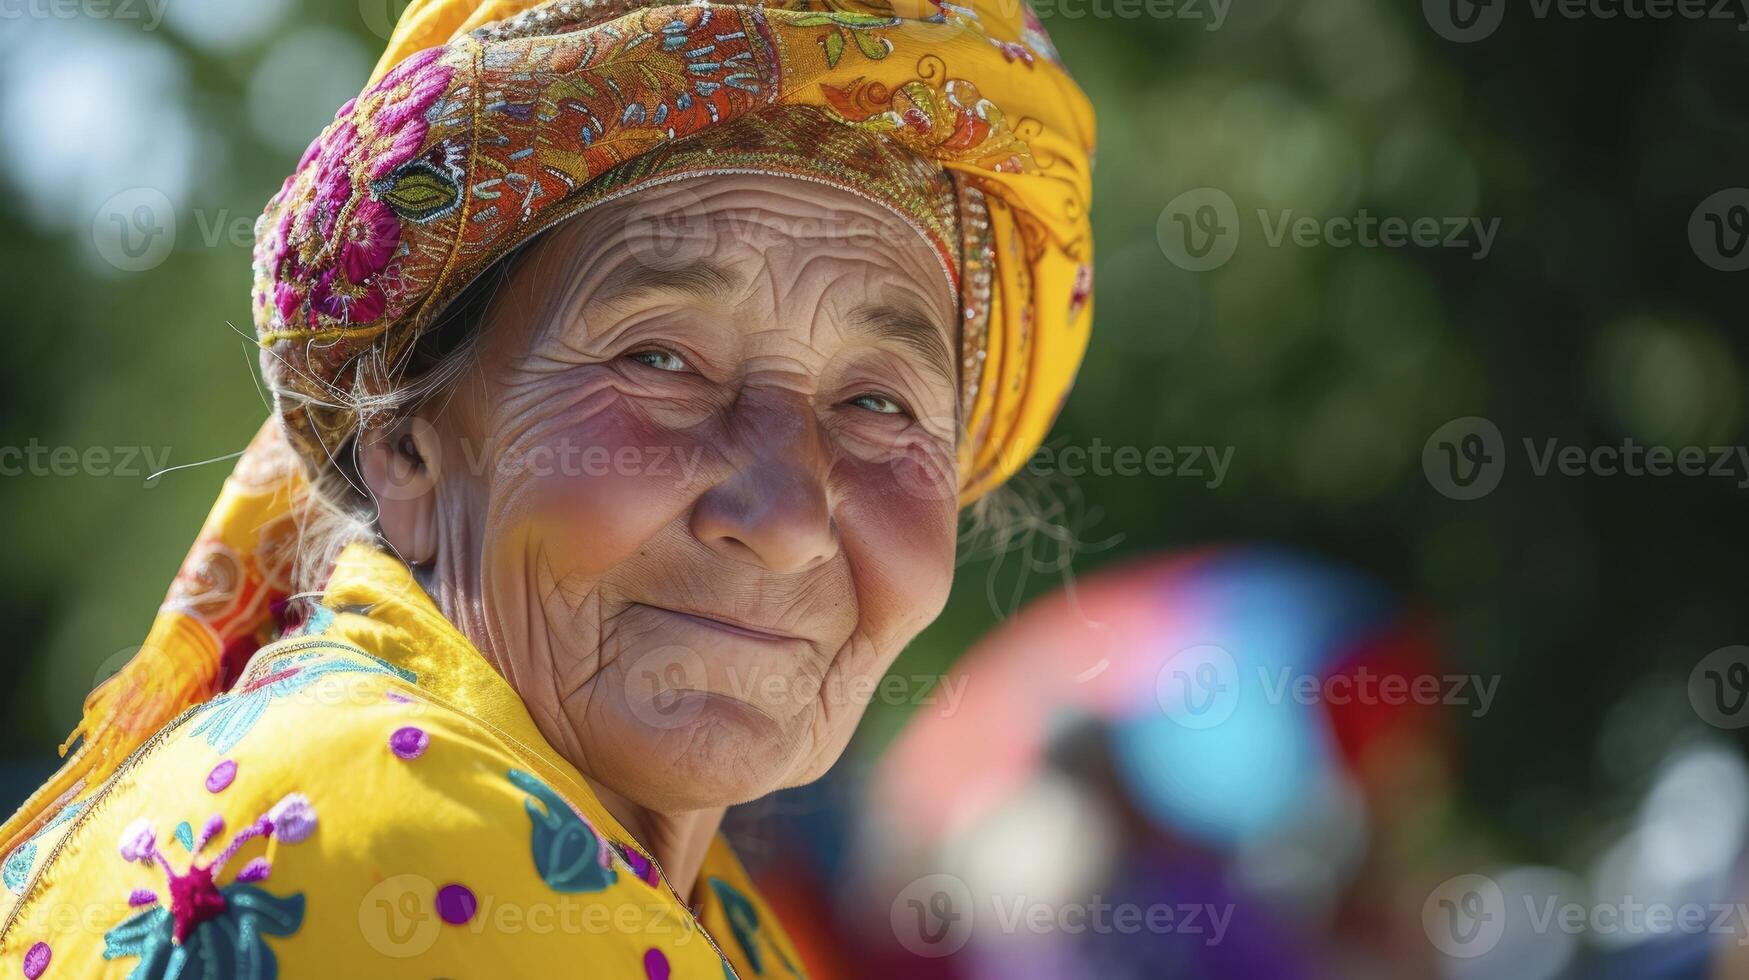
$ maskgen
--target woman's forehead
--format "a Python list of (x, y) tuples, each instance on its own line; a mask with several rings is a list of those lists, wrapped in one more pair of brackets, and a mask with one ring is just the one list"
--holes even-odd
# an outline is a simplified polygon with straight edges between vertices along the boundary
[[(571, 303), (628, 305), (640, 303), (657, 294), (705, 303), (757, 302), (781, 313), (788, 304), (832, 305), (843, 316), (935, 325), (936, 343), (954, 346), (956, 297), (932, 247), (916, 230), (883, 206), (837, 188), (788, 178), (762, 175), (715, 175), (648, 187), (569, 219), (544, 237), (516, 277), (526, 286), (563, 293)], [(887, 307), (876, 316), (868, 315), (871, 307)]]

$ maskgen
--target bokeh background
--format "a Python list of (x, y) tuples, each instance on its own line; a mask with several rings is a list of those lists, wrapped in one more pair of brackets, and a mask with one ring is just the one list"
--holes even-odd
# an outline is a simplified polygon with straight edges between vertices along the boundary
[[(1026, 533), (967, 553), (948, 612), (901, 659), (843, 764), (823, 783), (742, 808), (731, 826), (824, 976), (1749, 977), (1749, 910), (1740, 865), (1749, 815), (1746, 536), (1745, 384), (1749, 154), (1749, 13), (1735, 5), (1545, 7), (1447, 0), (1054, 0), (1038, 12), (1098, 111), (1096, 339), (1052, 442), (1018, 487), (1041, 519)], [(265, 414), (249, 336), (248, 269), (253, 217), (333, 110), (360, 88), (400, 8), (386, 0), (318, 4), (304, 0), (25, 0), (0, 5), (0, 437), (6, 550), (0, 564), (0, 803), (10, 808), (45, 776), (86, 692), (137, 645), (230, 464), (193, 465), (240, 450)], [(1441, 244), (1352, 244), (1328, 219), (1435, 219)], [(1596, 455), (1630, 446), (1702, 450), (1707, 473), (1632, 474)], [(1072, 928), (1100, 902), (1174, 910), (1173, 926)], [(1708, 909), (1705, 929), (1608, 923), (1632, 903)], [(1133, 474), (1093, 464), (1098, 446), (1170, 451), (1175, 467)], [(1367, 677), (1436, 681), (1437, 698), (1360, 693)], [(1550, 444), (1587, 457), (1569, 473), (1536, 465)], [(1005, 926), (999, 907), (1046, 910), (1043, 928)], [(64, 467), (34, 448), (74, 447), (83, 463)], [(1320, 231), (1274, 236), (1281, 221), (1310, 217)], [(1568, 930), (1540, 913), (1572, 906), (1584, 921)]]

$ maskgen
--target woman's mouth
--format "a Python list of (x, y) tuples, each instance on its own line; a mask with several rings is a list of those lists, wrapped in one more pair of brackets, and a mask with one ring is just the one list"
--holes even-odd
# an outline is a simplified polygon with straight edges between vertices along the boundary
[(752, 625), (720, 614), (668, 608), (647, 603), (633, 603), (633, 604), (693, 626), (713, 630), (731, 635), (774, 644), (792, 644), (806, 642), (802, 637), (765, 627)]

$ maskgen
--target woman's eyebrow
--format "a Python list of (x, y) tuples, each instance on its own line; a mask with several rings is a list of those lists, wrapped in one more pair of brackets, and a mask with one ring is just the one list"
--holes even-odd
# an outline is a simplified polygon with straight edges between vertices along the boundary
[(664, 268), (639, 261), (628, 263), (608, 275), (596, 294), (600, 300), (610, 301), (646, 290), (661, 290), (679, 293), (698, 299), (718, 298), (739, 289), (741, 278), (731, 270), (705, 259), (701, 259), (676, 268)]
[(859, 307), (851, 312), (851, 323), (877, 338), (894, 340), (922, 355), (928, 366), (951, 385), (957, 385), (957, 375), (941, 329), (931, 318), (919, 310), (905, 305), (872, 304)]

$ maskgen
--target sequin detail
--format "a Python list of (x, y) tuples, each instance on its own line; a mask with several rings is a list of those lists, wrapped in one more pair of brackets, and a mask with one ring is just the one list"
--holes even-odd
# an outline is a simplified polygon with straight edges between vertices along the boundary
[(221, 792), (230, 786), (234, 780), (237, 772), (237, 765), (235, 761), (227, 759), (217, 764), (208, 775), (205, 780), (205, 786), (208, 791), (215, 794)]
[(24, 976), (29, 980), (36, 980), (43, 975), (47, 969), (52, 958), (52, 950), (46, 942), (37, 941), (27, 950), (23, 958), (22, 968)]
[(389, 744), (392, 752), (398, 757), (404, 760), (415, 760), (424, 753), (429, 743), (429, 736), (424, 730), (416, 726), (406, 726), (396, 730), (390, 737)]
[(444, 886), (436, 893), (435, 902), (439, 916), (445, 923), (452, 925), (463, 925), (473, 918), (477, 909), (477, 900), (470, 888), (458, 883), (452, 883)]

